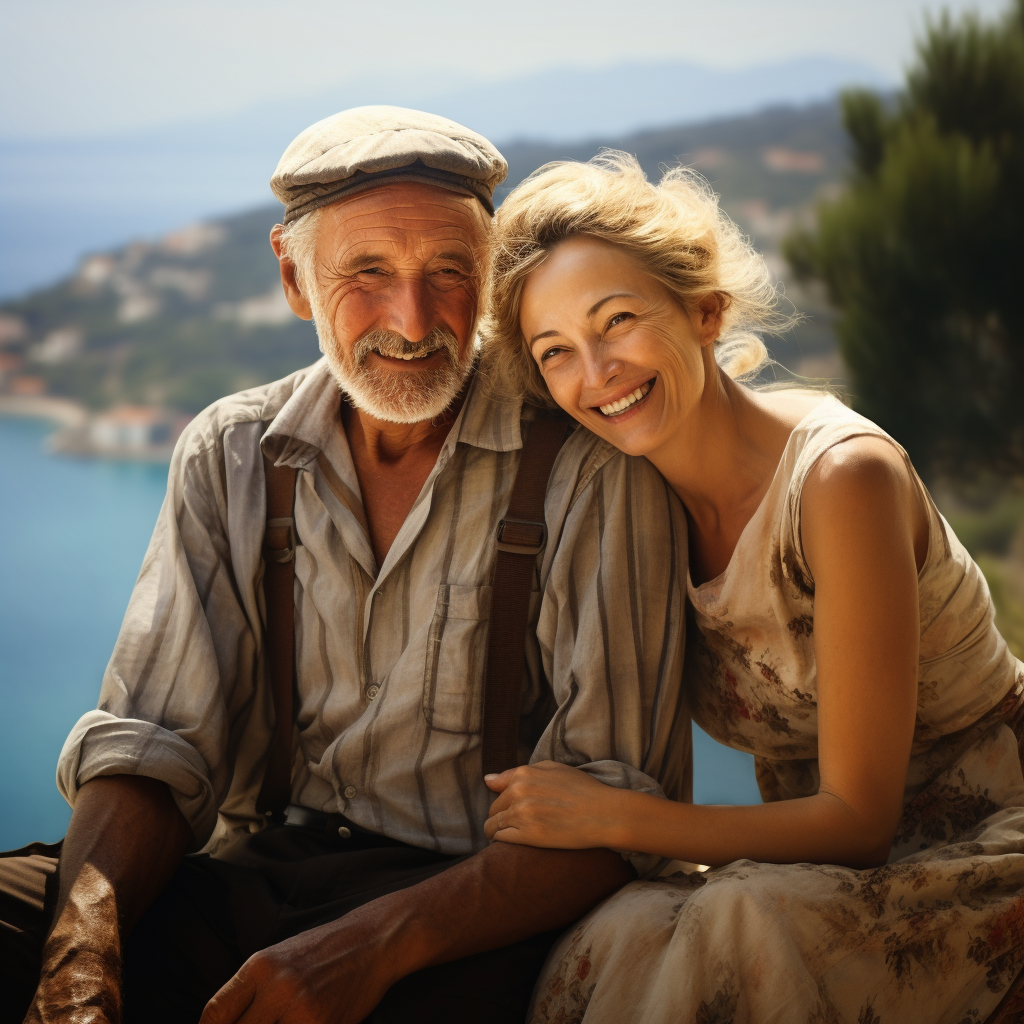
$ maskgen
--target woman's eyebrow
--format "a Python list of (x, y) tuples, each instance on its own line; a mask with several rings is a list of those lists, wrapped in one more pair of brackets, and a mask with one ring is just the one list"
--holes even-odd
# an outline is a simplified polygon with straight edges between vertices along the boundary
[(590, 318), (595, 315), (601, 306), (612, 299), (622, 297), (639, 298), (633, 293), (613, 293), (603, 298), (593, 305), (587, 312), (586, 316)]
[(537, 341), (545, 338), (558, 336), (559, 332), (556, 330), (552, 329), (547, 331), (536, 334), (531, 338), (529, 343), (531, 347)]
[[(601, 299), (590, 308), (586, 314), (587, 318), (594, 316), (601, 306), (612, 299), (621, 297), (640, 298), (634, 293), (623, 292), (621, 293), (613, 293)], [(530, 340), (529, 345), (532, 346), (538, 340), (550, 337), (559, 336), (560, 332), (553, 329), (534, 335)]]

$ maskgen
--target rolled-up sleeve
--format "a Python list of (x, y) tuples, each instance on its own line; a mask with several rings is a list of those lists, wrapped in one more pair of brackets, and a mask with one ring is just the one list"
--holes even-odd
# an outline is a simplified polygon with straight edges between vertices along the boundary
[[(540, 659), (557, 707), (530, 760), (552, 759), (579, 767), (605, 783), (678, 800), (692, 799), (692, 758), (689, 720), (681, 686), (685, 632), (686, 524), (681, 503), (646, 460), (615, 454), (578, 491), (569, 509), (544, 584), (537, 630)], [(630, 857), (641, 876), (655, 873), (660, 859), (639, 855)]]
[[(136, 773), (166, 782), (193, 831), (196, 848), (206, 843), (216, 826), (217, 813), (236, 774), (240, 740), (252, 732), (253, 719), (266, 718), (266, 709), (253, 707), (259, 661), (259, 613), (252, 584), (263, 522), (231, 523), (232, 506), (246, 507), (242, 490), (259, 499), (263, 472), (257, 464), (260, 422), (218, 424), (215, 407), (193, 422), (179, 441), (170, 468), (168, 490), (101, 687), (98, 708), (81, 718), (67, 739), (58, 762), (57, 781), (61, 793), (73, 806), (79, 788), (95, 776)], [(262, 511), (261, 500), (246, 506)]]

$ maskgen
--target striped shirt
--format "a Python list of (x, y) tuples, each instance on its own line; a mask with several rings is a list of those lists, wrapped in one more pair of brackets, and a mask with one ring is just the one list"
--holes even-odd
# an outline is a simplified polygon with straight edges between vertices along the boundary
[[(469, 854), (487, 844), (482, 828), (493, 796), (482, 781), (480, 729), (496, 526), (506, 506), (532, 408), (494, 402), (475, 379), (427, 480), (383, 563), (378, 567), (366, 529), (359, 486), (341, 419), (341, 396), (324, 360), (281, 381), (224, 398), (195, 419), (179, 441), (171, 464), (168, 491), (101, 688), (98, 709), (81, 717), (66, 742), (58, 766), (58, 787), (71, 803), (80, 785), (98, 774), (137, 773), (166, 781), (200, 845), (215, 851), (238, 831), (259, 826), (254, 806), (266, 761), (273, 711), (262, 647), (261, 549), (266, 511), (261, 447), (297, 470), (295, 514), (299, 545), (295, 561), (296, 714), (292, 801), (313, 809), (344, 814), (359, 825), (415, 845), (451, 854)], [(607, 783), (688, 799), (690, 782), (689, 722), (680, 693), (684, 624), (686, 528), (681, 506), (655, 469), (578, 428), (565, 443), (553, 470), (544, 505), (549, 541), (539, 560), (531, 602), (521, 736), (531, 760), (554, 759), (584, 768)]]

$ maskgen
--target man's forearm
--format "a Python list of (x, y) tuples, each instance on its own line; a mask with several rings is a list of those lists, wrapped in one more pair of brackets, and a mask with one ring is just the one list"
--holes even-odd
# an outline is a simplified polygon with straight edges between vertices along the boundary
[(521, 847), (495, 843), (474, 856), (417, 885), (382, 898), (361, 909), (375, 916), (394, 937), (395, 970), (404, 975), (425, 967), (518, 942), (539, 933), (567, 926), (605, 897), (636, 877), (631, 867), (621, 856), (607, 850), (553, 850)]
[(36, 1005), (27, 1020), (39, 1019), (43, 1006), (54, 1020), (75, 1019), (76, 1008), (99, 1008), (100, 1014), (88, 1019), (117, 1021), (120, 1009), (121, 936), (130, 929), (172, 876), (191, 837), (189, 826), (177, 808), (166, 785), (151, 779), (131, 776), (112, 776), (94, 779), (81, 788), (62, 851), (59, 867), (59, 894), (51, 930), (43, 950), (43, 970)]
[(393, 983), (422, 968), (507, 945), (542, 932), (566, 926), (604, 897), (635, 877), (631, 867), (618, 855), (606, 850), (550, 850), (496, 843), (474, 856), (421, 883), (377, 899), (328, 924), (317, 926), (253, 955), (207, 1005), (200, 1024), (235, 1024), (244, 1020), (330, 1020), (340, 1024), (354, 1024), (365, 1019)]
[(116, 775), (96, 778), (81, 787), (62, 850), (59, 867), (60, 881), (54, 924), (59, 920), (85, 868), (106, 880), (116, 893), (121, 926), (128, 931), (168, 882), (192, 838), (189, 826), (177, 807), (166, 784), (143, 776)]

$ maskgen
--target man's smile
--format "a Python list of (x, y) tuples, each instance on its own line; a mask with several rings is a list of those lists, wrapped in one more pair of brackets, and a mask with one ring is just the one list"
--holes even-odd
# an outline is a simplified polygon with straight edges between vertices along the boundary
[(437, 356), (446, 354), (446, 350), (443, 346), (424, 352), (416, 352), (399, 355), (384, 354), (375, 349), (368, 353), (384, 363), (397, 369), (424, 369), (438, 361)]

